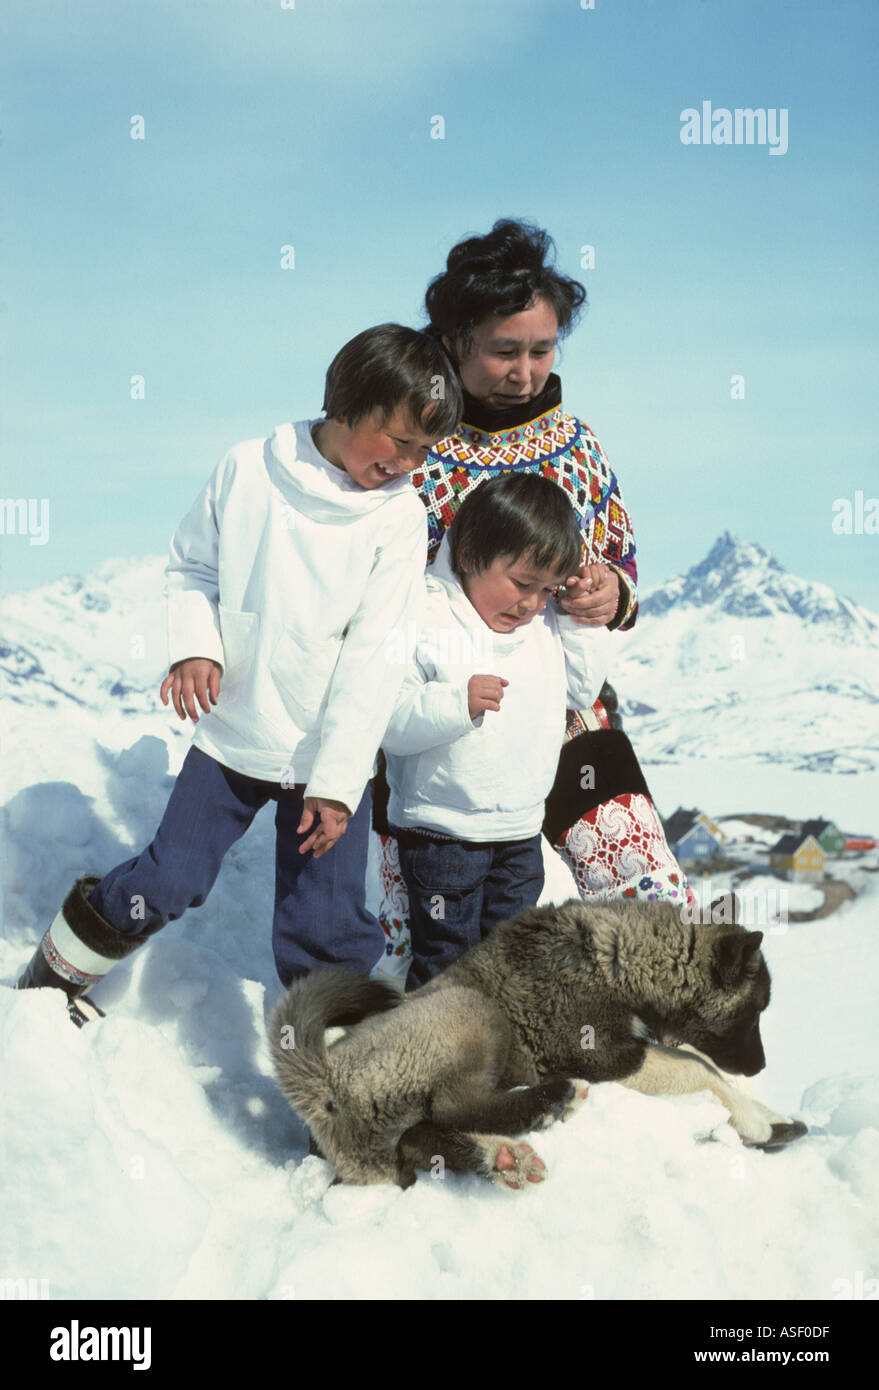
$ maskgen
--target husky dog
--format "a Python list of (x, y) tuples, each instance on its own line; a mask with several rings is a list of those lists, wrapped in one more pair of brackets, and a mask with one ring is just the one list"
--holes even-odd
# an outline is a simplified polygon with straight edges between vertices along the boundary
[(676, 1094), (710, 1090), (727, 1106), (731, 1123), (747, 1145), (776, 1148), (805, 1133), (805, 1126), (775, 1113), (733, 1087), (718, 1070), (752, 1076), (766, 1065), (758, 1021), (770, 998), (770, 977), (760, 949), (763, 934), (732, 923), (694, 926), (680, 922), (680, 909), (664, 903), (612, 902), (590, 906), (574, 899), (562, 905), (528, 909), (502, 924), (440, 975), (402, 999), (390, 988), (337, 967), (321, 969), (294, 983), (270, 1018), (270, 1045), (280, 1088), (342, 1180), (356, 1185), (391, 1181), (405, 1188), (415, 1181), (415, 1168), (429, 1168), (440, 1159), (452, 1170), (472, 1171), (514, 1190), (544, 1179), (546, 1168), (531, 1146), (511, 1138), (568, 1117), (585, 1099), (589, 1082), (616, 1081), (647, 1094)]

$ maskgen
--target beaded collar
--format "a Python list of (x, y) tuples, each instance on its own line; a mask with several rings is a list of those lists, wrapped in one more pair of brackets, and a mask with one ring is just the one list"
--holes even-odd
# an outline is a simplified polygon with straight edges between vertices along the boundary
[(514, 445), (522, 440), (544, 432), (559, 421), (562, 415), (561, 384), (559, 376), (553, 372), (548, 378), (543, 390), (536, 398), (510, 408), (490, 407), (464, 391), (463, 419), (456, 432), (459, 437), (476, 446), (484, 445), (490, 440), (497, 444)]

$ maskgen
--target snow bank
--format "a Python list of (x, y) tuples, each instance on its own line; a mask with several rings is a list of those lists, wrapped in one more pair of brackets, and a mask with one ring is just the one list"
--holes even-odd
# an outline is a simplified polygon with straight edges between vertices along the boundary
[[(0, 1227), (0, 1277), (48, 1279), (50, 1297), (262, 1299), (365, 1298), (833, 1298), (834, 1283), (875, 1268), (879, 1174), (879, 1061), (871, 1003), (878, 964), (875, 885), (828, 920), (799, 924), (765, 939), (775, 992), (763, 1026), (769, 1065), (748, 1087), (776, 1107), (802, 1114), (815, 1128), (802, 1142), (772, 1156), (742, 1148), (713, 1097), (647, 1098), (613, 1085), (594, 1086), (588, 1103), (571, 1121), (532, 1138), (550, 1170), (547, 1183), (516, 1195), (467, 1176), (421, 1174), (413, 1189), (330, 1187), (329, 1165), (305, 1154), (306, 1134), (275, 1088), (264, 1038), (265, 1015), (279, 993), (270, 950), (274, 826), (268, 809), (228, 856), (209, 902), (166, 928), (150, 945), (119, 965), (94, 992), (109, 1017), (77, 1032), (56, 994), (0, 989), (0, 1030), (4, 1057), (0, 1125), (4, 1181)], [(77, 873), (102, 871), (150, 840), (171, 787), (164, 741), (147, 735), (120, 753), (99, 745), (80, 751), (81, 789), (63, 781), (21, 788), (3, 810), (7, 863), (6, 933), (0, 945), (0, 978), (11, 985)], [(563, 900), (574, 892), (568, 869), (553, 855), (544, 900)]]

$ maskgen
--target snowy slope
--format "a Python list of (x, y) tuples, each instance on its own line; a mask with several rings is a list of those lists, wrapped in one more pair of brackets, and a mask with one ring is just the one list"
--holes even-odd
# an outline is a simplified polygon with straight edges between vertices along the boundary
[[(833, 1281), (873, 1267), (879, 1190), (879, 1070), (869, 982), (879, 973), (875, 887), (834, 922), (812, 923), (766, 939), (776, 996), (763, 1025), (769, 1065), (755, 1083), (756, 1093), (820, 1127), (802, 1144), (772, 1156), (742, 1150), (713, 1098), (650, 1099), (611, 1085), (593, 1088), (590, 1102), (575, 1119), (533, 1139), (551, 1171), (547, 1184), (518, 1198), (451, 1174), (439, 1182), (424, 1174), (412, 1190), (330, 1188), (328, 1166), (304, 1155), (306, 1135), (275, 1090), (263, 1037), (264, 1011), (277, 994), (270, 949), (272, 819), (265, 815), (229, 856), (210, 902), (169, 927), (147, 948), (119, 966), (95, 992), (110, 1016), (78, 1033), (50, 993), (0, 991), (4, 1064), (2, 1274), (48, 1278), (51, 1297), (270, 1298), (404, 1298), (831, 1297)], [(145, 739), (111, 769), (112, 803), (87, 802), (71, 787), (31, 790), (12, 800), (7, 831), (18, 912), (46, 919), (75, 871), (111, 862), (125, 848), (106, 828), (123, 806), (133, 842), (146, 840), (167, 787), (155, 745)], [(0, 956), (0, 975), (11, 980), (35, 940), (35, 926), (12, 928)], [(556, 864), (551, 896), (567, 897), (564, 869)]]
[[(859, 895), (830, 918), (766, 934), (774, 997), (763, 1027), (769, 1066), (749, 1086), (774, 1106), (800, 1114), (815, 1127), (806, 1140), (774, 1156), (743, 1150), (713, 1098), (652, 1099), (609, 1085), (597, 1087), (574, 1120), (533, 1138), (550, 1171), (546, 1184), (517, 1196), (451, 1173), (441, 1181), (423, 1174), (411, 1190), (331, 1188), (327, 1164), (305, 1156), (305, 1133), (275, 1089), (264, 1039), (264, 1015), (279, 993), (270, 948), (274, 824), (267, 810), (228, 856), (209, 902), (168, 927), (95, 989), (108, 1019), (77, 1032), (52, 993), (0, 990), (1, 1098), (0, 1277), (48, 1279), (50, 1297), (132, 1298), (834, 1298), (842, 1281), (876, 1273), (879, 1182), (879, 1053), (872, 1014), (879, 968), (879, 876), (871, 859), (849, 872)], [(6, 887), (0, 981), (11, 985), (77, 873), (103, 871), (148, 841), (156, 829), (188, 736), (156, 697), (164, 665), (161, 561), (105, 564), (78, 585), (68, 580), (7, 602), (4, 651), (19, 673), (7, 687), (3, 825)], [(646, 768), (662, 803), (703, 804), (717, 815), (769, 809), (796, 817), (819, 810), (867, 830), (877, 830), (876, 774), (835, 777), (739, 750), (729, 708), (675, 710), (679, 740), (699, 721), (714, 731), (686, 761)], [(574, 890), (566, 868), (549, 852), (545, 901), (566, 899)], [(647, 650), (659, 625), (681, 618), (675, 605), (638, 623)], [(853, 667), (872, 659), (870, 628), (848, 647)], [(697, 643), (706, 605), (682, 603)], [(802, 612), (747, 620), (804, 624)], [(634, 717), (626, 722), (639, 749), (646, 742)], [(798, 630), (795, 659), (809, 646)], [(375, 859), (368, 878), (375, 906)]]
[[(821, 584), (789, 575), (760, 546), (741, 542), (726, 533), (695, 568), (644, 595), (636, 628), (615, 636), (609, 675), (619, 692), (626, 728), (644, 761), (658, 764), (690, 758), (744, 757), (782, 769), (857, 774), (879, 768), (879, 618)], [(131, 742), (134, 729), (181, 740), (171, 759), (174, 772), (182, 759), (188, 732), (163, 710), (156, 696), (166, 663), (162, 559), (109, 560), (84, 577), (63, 579), (38, 590), (6, 597), (0, 656), (11, 764), (4, 769), (6, 793), (33, 780), (35, 767), (45, 778), (53, 775), (50, 750), (30, 732), (31, 719), (53, 709), (72, 734), (97, 738), (117, 750)], [(27, 748), (25, 764), (18, 770), (17, 748)]]

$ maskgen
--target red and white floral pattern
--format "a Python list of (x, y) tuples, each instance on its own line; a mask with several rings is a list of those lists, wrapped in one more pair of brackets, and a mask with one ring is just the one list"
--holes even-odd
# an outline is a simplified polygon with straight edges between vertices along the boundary
[(695, 901), (688, 883), (667, 844), (661, 823), (650, 800), (638, 792), (622, 795), (595, 808), (562, 835), (555, 847), (569, 865), (575, 877), (581, 898), (600, 900), (623, 898), (647, 900)]
[(394, 836), (382, 834), (380, 838), (381, 848), (379, 859), (380, 902), (378, 918), (386, 939), (385, 956), (399, 958), (401, 962), (411, 958), (411, 951), (408, 921), (409, 910), (408, 893), (400, 871), (398, 842)]

